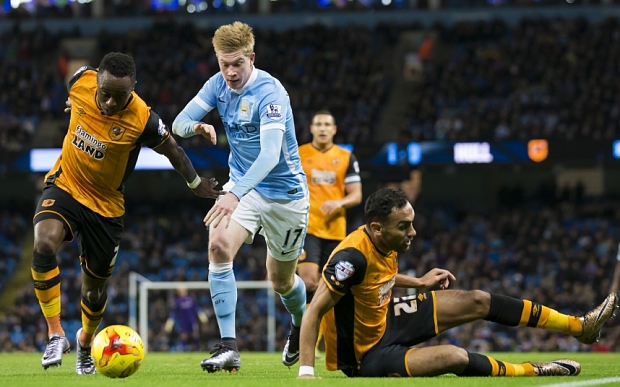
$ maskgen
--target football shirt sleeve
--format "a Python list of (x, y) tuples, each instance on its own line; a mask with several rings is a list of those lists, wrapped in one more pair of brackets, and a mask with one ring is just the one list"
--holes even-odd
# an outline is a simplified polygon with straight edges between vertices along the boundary
[(175, 119), (172, 126), (173, 133), (185, 138), (190, 137), (195, 135), (194, 129), (194, 125), (202, 120), (203, 117), (217, 105), (217, 97), (214, 76), (211, 79), (207, 81), (198, 93), (184, 108)]
[(167, 127), (161, 119), (155, 112), (151, 111), (145, 127), (142, 133), (137, 142), (138, 143), (142, 143), (150, 148), (154, 148), (158, 146), (168, 139), (170, 135), (169, 131)]
[(69, 81), (67, 85), (67, 89), (69, 92), (71, 88), (84, 72), (88, 70), (95, 71), (96, 73), (97, 69), (94, 68), (89, 66), (82, 66), (77, 70)]
[(351, 152), (350, 155), (349, 164), (346, 173), (344, 181), (345, 185), (353, 183), (360, 183), (361, 179), (359, 173), (360, 171), (358, 162), (355, 156)]
[(364, 278), (367, 266), (367, 262), (366, 258), (362, 252), (354, 248), (346, 248), (337, 252), (330, 258), (323, 271), (323, 279), (331, 290), (340, 295), (345, 295), (352, 285), (356, 285), (362, 282)]
[(282, 90), (275, 89), (266, 93), (259, 103), (260, 127), (261, 132), (265, 130), (276, 129), (283, 131), (286, 129), (285, 123), (290, 110), (290, 102), (286, 93)]

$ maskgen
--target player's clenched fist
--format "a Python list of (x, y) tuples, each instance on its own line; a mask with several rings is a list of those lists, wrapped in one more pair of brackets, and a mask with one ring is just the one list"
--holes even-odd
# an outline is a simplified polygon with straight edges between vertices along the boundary
[(205, 123), (196, 123), (194, 126), (194, 132), (205, 137), (211, 141), (213, 145), (216, 145), (217, 137), (216, 139), (216, 134), (215, 130), (213, 126)]

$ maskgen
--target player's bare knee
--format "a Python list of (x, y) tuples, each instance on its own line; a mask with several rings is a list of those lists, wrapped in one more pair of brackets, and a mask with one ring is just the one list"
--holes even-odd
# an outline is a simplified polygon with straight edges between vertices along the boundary
[(39, 253), (48, 255), (55, 254), (58, 247), (57, 239), (58, 241), (58, 236), (47, 234), (41, 235), (35, 238), (34, 245), (34, 251)]
[(472, 302), (473, 309), (484, 318), (487, 315), (490, 307), (490, 302), (491, 298), (489, 293), (484, 291), (478, 290), (469, 291)]
[(220, 239), (212, 240), (209, 246), (209, 261), (216, 263), (226, 263), (231, 261), (229, 252), (229, 248), (228, 244), (224, 241)]

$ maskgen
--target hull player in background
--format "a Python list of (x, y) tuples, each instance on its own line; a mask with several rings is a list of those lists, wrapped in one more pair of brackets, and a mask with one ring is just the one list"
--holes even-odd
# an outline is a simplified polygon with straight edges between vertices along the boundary
[[(546, 362), (507, 363), (451, 345), (413, 347), (447, 330), (475, 320), (482, 319), (509, 326), (526, 326), (558, 332), (572, 336), (582, 343), (591, 344), (598, 340), (602, 326), (613, 316), (618, 306), (618, 296), (613, 292), (597, 307), (580, 317), (567, 315), (537, 303), (482, 291), (444, 290), (421, 292), (416, 295), (392, 298), (392, 287), (424, 289), (439, 285), (440, 289), (447, 289), (455, 277), (447, 270), (433, 269), (419, 279), (398, 273), (398, 254), (407, 251), (416, 233), (413, 224), (415, 213), (403, 192), (391, 189), (380, 189), (367, 199), (364, 211), (366, 224), (351, 233), (334, 251), (323, 272), (321, 283), (303, 319), (301, 338), (300, 378), (314, 378), (314, 349), (321, 317), (330, 328), (325, 333), (327, 370), (342, 370), (347, 376), (382, 377), (433, 376), (450, 373), (460, 376), (573, 376), (579, 374), (581, 366), (573, 360), (563, 359)], [(332, 308), (334, 312), (330, 317), (324, 314)]]
[(217, 108), (223, 122), (230, 149), (229, 162), (229, 182), (223, 186), (228, 192), (218, 200), (204, 218), (205, 224), (209, 229), (209, 279), (214, 310), (220, 331), (221, 341), (212, 352), (213, 356), (202, 361), (200, 366), (209, 373), (220, 370), (235, 371), (240, 368), (241, 362), (236, 342), (236, 318), (237, 290), (233, 267), (234, 258), (243, 243), (252, 243), (255, 234), (260, 231), (268, 245), (266, 262), (268, 279), (291, 316), (291, 331), (282, 355), (283, 364), (290, 366), (296, 363), (299, 357), (299, 330), (305, 307), (306, 295), (304, 282), (294, 273), (300, 255), (307, 226), (308, 194), (306, 180), (299, 157), (293, 117), (288, 94), (280, 82), (269, 74), (255, 67), (254, 36), (251, 27), (244, 23), (237, 22), (217, 28), (212, 40), (220, 70), (217, 74), (211, 77), (173, 122), (173, 131), (184, 138), (198, 134), (213, 140), (216, 136), (213, 126), (200, 121), (210, 110)]
[(164, 329), (166, 333), (170, 334), (176, 325), (177, 329), (179, 342), (179, 350), (184, 351), (196, 351), (200, 349), (200, 331), (199, 322), (206, 325), (208, 318), (204, 311), (198, 306), (195, 297), (189, 294), (186, 288), (179, 288), (177, 297), (174, 298), (171, 312), (165, 324)]
[(41, 361), (44, 369), (62, 364), (62, 354), (69, 351), (70, 345), (61, 324), (61, 304), (60, 273), (55, 254), (63, 242), (78, 238), (82, 271), (81, 303), (82, 327), (76, 334), (77, 348), (76, 373), (81, 374), (95, 374), (95, 368), (90, 353), (93, 337), (102, 319), (107, 302), (105, 286), (114, 268), (124, 226), (125, 204), (123, 190), (124, 183), (133, 171), (141, 146), (146, 145), (166, 157), (196, 195), (207, 198), (215, 198), (223, 192), (213, 189), (217, 182), (199, 176), (184, 152), (170, 135), (167, 126), (134, 91), (136, 72), (133, 57), (119, 53), (108, 53), (102, 60), (98, 69), (82, 66), (68, 83), (69, 99), (67, 103), (71, 116), (68, 131), (63, 142), (61, 154), (53, 167), (45, 177), (45, 185), (34, 216), (34, 247), (31, 271), (36, 295), (47, 323), (49, 340)]
[[(320, 274), (331, 253), (338, 244), (345, 238), (347, 229), (346, 214), (346, 209), (358, 205), (362, 200), (362, 187), (358, 163), (353, 153), (338, 146), (333, 141), (337, 128), (334, 116), (328, 110), (320, 110), (314, 114), (310, 127), (312, 138), (310, 143), (300, 146), (300, 155), (303, 167), (306, 174), (310, 195), (310, 203), (308, 231), (304, 243), (304, 250), (297, 265), (297, 272), (306, 285), (307, 305), (311, 302), (320, 280)], [(324, 329), (322, 325), (317, 342), (318, 350)]]
[(303, 168), (306, 174), (310, 195), (310, 204), (308, 229), (304, 244), (304, 251), (298, 263), (297, 272), (306, 285), (307, 303), (310, 303), (319, 282), (320, 274), (332, 251), (346, 236), (346, 209), (360, 204), (362, 200), (362, 187), (358, 163), (353, 153), (338, 146), (333, 141), (337, 128), (333, 115), (328, 110), (321, 110), (314, 114), (310, 128), (312, 135), (312, 141), (307, 144), (300, 146), (299, 150)]

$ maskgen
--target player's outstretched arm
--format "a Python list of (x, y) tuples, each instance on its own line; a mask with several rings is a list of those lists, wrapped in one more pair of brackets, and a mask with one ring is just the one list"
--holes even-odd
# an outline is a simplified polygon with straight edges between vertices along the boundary
[(418, 278), (409, 276), (402, 274), (396, 274), (394, 287), (407, 288), (411, 288), (422, 289), (431, 287), (439, 284), (441, 289), (448, 289), (451, 280), (455, 282), (456, 278), (452, 273), (444, 269), (434, 268), (422, 277)]
[(172, 136), (171, 136), (161, 144), (153, 149), (158, 153), (167, 157), (174, 168), (186, 180), (189, 187), (193, 191), (195, 195), (206, 198), (216, 198), (221, 195), (225, 195), (225, 191), (215, 190), (218, 183), (214, 178), (209, 179), (198, 176), (191, 162), (181, 147), (176, 142)]
[(314, 374), (315, 356), (315, 345), (317, 340), (319, 327), (321, 319), (326, 313), (336, 305), (342, 296), (330, 290), (326, 285), (324, 281), (320, 281), (318, 288), (309, 307), (304, 314), (302, 321), (300, 336), (300, 365), (298, 378), (315, 378)]

